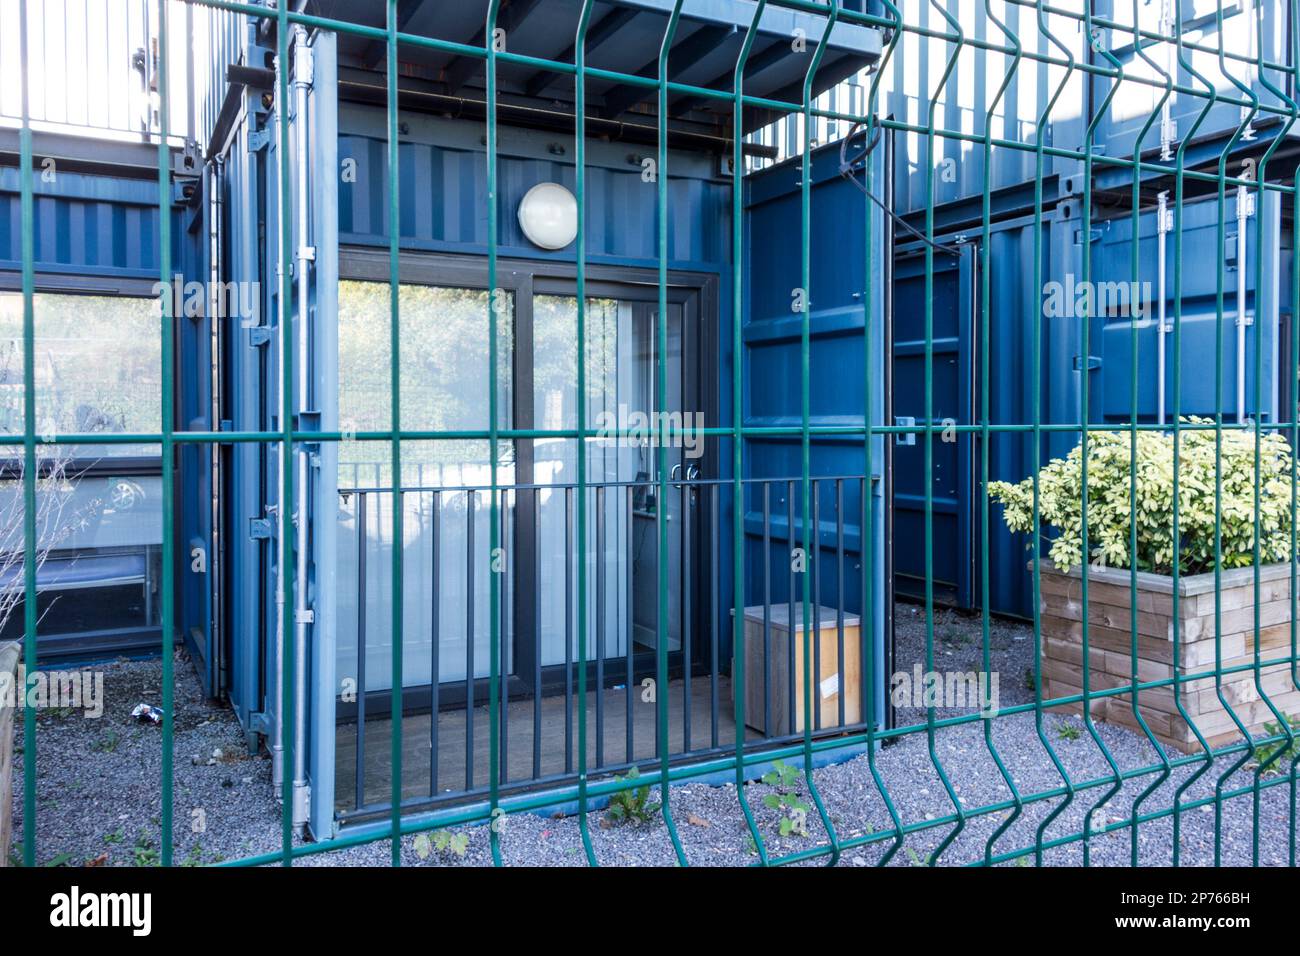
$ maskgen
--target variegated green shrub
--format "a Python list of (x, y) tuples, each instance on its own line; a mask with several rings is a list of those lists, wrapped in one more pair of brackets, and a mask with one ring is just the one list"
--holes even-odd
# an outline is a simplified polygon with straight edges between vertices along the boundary
[[(1254, 431), (1223, 430), (1221, 452), (1221, 551), (1223, 568), (1251, 566), (1255, 559), (1255, 525), (1257, 509), (1260, 529), (1259, 561), (1265, 564), (1287, 560), (1291, 546), (1292, 456), (1288, 443), (1278, 434), (1262, 434), (1259, 443), (1259, 481), (1256, 493), (1256, 443)], [(1089, 434), (1087, 463), (1089, 560), (1096, 565), (1130, 568), (1130, 432), (1101, 432)], [(1142, 430), (1137, 437), (1136, 473), (1137, 569), (1169, 575), (1173, 567), (1174, 434)], [(1216, 537), (1215, 514), (1216, 436), (1214, 430), (1197, 429), (1180, 431), (1179, 482), (1179, 572), (1193, 574), (1213, 569)], [(1064, 459), (1054, 459), (1039, 471), (1039, 514), (1043, 528), (1052, 530), (1049, 557), (1062, 572), (1082, 563), (1082, 446), (1076, 446)], [(1031, 477), (1019, 483), (990, 482), (990, 497), (1004, 504), (1004, 519), (1011, 531), (1033, 533), (1033, 482)], [(1201, 419), (1186, 419), (1190, 424), (1209, 424)]]

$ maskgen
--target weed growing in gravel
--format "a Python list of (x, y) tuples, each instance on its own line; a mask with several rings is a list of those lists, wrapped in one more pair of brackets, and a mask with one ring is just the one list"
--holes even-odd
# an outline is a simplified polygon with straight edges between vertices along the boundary
[(458, 858), (463, 858), (467, 854), (469, 843), (469, 835), (462, 831), (453, 833), (445, 829), (438, 829), (431, 834), (421, 833), (416, 836), (413, 842), (413, 846), (418, 857), (422, 860), (427, 859), (434, 853), (441, 854), (450, 853)]
[(159, 851), (153, 847), (151, 842), (146, 835), (142, 834), (138, 837), (133, 849), (133, 865), (139, 867), (160, 866), (160, 858)]
[[(660, 808), (659, 802), (650, 800), (650, 785), (645, 785), (627, 790), (620, 791), (611, 796), (605, 819), (612, 825), (630, 823), (634, 825), (649, 823)], [(617, 783), (639, 779), (639, 769), (632, 766), (626, 778), (616, 775), (613, 780)]]
[(905, 846), (904, 850), (913, 866), (928, 866), (932, 855), (928, 854), (923, 857), (912, 847)]
[(202, 858), (202, 851), (200, 843), (195, 843), (191, 848), (185, 859), (180, 864), (180, 866), (187, 867), (198, 867), (203, 865)]
[[(1256, 751), (1255, 767), (1269, 765), (1261, 772), (1266, 777), (1290, 772), (1290, 766), (1300, 755), (1300, 717), (1288, 718), (1291, 729), (1297, 733), (1289, 747), (1285, 739), (1258, 747)], [(1270, 722), (1265, 725), (1265, 732), (1270, 736), (1281, 736), (1285, 734), (1281, 722)]]
[(776, 759), (772, 770), (762, 776), (762, 782), (776, 790), (762, 797), (765, 806), (780, 813), (778, 825), (780, 836), (787, 837), (792, 835), (807, 836), (806, 816), (811, 808), (802, 798), (799, 786), (800, 771)]
[(121, 736), (114, 730), (110, 729), (92, 745), (92, 750), (96, 752), (107, 753), (115, 752), (121, 742)]
[(124, 832), (120, 827), (118, 830), (105, 834), (104, 838), (104, 842), (110, 844), (119, 844), (123, 842), (124, 838)]
[(1024, 680), (1025, 688), (1032, 693), (1037, 693), (1037, 682), (1033, 667), (1026, 666), (1024, 674)]
[(1078, 739), (1081, 735), (1080, 729), (1076, 726), (1072, 724), (1063, 722), (1057, 725), (1058, 736), (1063, 740), (1070, 741)]

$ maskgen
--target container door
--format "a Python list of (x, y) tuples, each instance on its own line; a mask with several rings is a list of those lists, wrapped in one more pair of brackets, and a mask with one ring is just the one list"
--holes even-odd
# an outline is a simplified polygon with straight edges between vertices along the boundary
[[(974, 245), (966, 245), (958, 255), (935, 254), (932, 285), (926, 284), (925, 257), (919, 253), (899, 260), (895, 274), (893, 368), (895, 424), (917, 430), (894, 436), (895, 584), (900, 594), (923, 596), (926, 577), (926, 482), (932, 494), (932, 572), (936, 599), (969, 608), (973, 599), (972, 505), (973, 501), (972, 437), (953, 428), (974, 423)], [(925, 312), (927, 295), (933, 302), (932, 353), (932, 399), (929, 418), (932, 425), (932, 468), (926, 468), (926, 343)]]

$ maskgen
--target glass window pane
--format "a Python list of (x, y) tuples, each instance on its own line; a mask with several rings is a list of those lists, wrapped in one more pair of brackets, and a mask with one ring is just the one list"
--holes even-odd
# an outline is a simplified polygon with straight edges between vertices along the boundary
[[(41, 293), (34, 296), (37, 429), (40, 434), (103, 432), (158, 432), (161, 428), (161, 326), (157, 301), (152, 298)], [(0, 433), (23, 434), (23, 388), (22, 295), (15, 292), (0, 292)], [(69, 457), (85, 457), (158, 455), (157, 446), (115, 445), (68, 449)]]

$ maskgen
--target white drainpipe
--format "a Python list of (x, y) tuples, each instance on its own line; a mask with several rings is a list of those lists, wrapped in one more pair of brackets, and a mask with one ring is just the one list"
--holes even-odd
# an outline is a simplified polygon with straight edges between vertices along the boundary
[(1253, 198), (1247, 186), (1237, 186), (1237, 273), (1236, 362), (1237, 371), (1236, 384), (1236, 402), (1237, 420), (1240, 424), (1246, 420), (1245, 377), (1246, 373), (1246, 329), (1253, 321), (1248, 317), (1246, 304), (1247, 258), (1246, 224), (1253, 211)]
[[(284, 646), (283, 613), (285, 601), (285, 570), (287, 555), (283, 508), (277, 503), (274, 507), (275, 519), (275, 535), (277, 552), (275, 602), (274, 683), (267, 695), (268, 711), (272, 714), (271, 731), (272, 785), (278, 801), (282, 792), (283, 774), (283, 706)], [(277, 261), (275, 273), (278, 293), (282, 277), (288, 268), (288, 251), (285, 247), (283, 225), (286, 214), (286, 206), (283, 185), (277, 176)], [(278, 99), (281, 71), (284, 66), (277, 55), (273, 60), (275, 91)], [(277, 447), (277, 476), (283, 476), (286, 460), (282, 442)], [(287, 105), (277, 101), (275, 128), (279, 130), (278, 115)], [(280, 301), (280, 321), (282, 322), (287, 311), (286, 303)], [(277, 142), (277, 149), (287, 148), (285, 143)]]
[[(297, 284), (297, 387), (296, 404), (300, 413), (309, 410), (310, 312), (309, 264), (314, 260), (315, 250), (309, 244), (308, 174), (309, 168), (307, 114), (309, 92), (313, 82), (313, 61), (306, 28), (294, 26), (294, 67), (293, 84), (295, 96), (297, 243), (295, 257), (295, 276)], [(307, 775), (307, 705), (308, 641), (314, 614), (307, 602), (309, 533), (307, 517), (308, 510), (310, 454), (306, 444), (299, 441), (296, 454), (295, 497), (296, 508), (295, 521), (296, 576), (294, 664), (295, 712), (293, 802), (292, 822), (295, 829), (301, 831), (307, 823), (309, 807), (309, 787)]]
[(1158, 193), (1157, 222), (1158, 244), (1157, 289), (1157, 347), (1158, 393), (1157, 420), (1159, 425), (1164, 425), (1166, 421), (1166, 335), (1172, 331), (1172, 326), (1166, 323), (1166, 264), (1167, 260), (1166, 237), (1172, 226), (1172, 213), (1168, 206), (1168, 191)]

